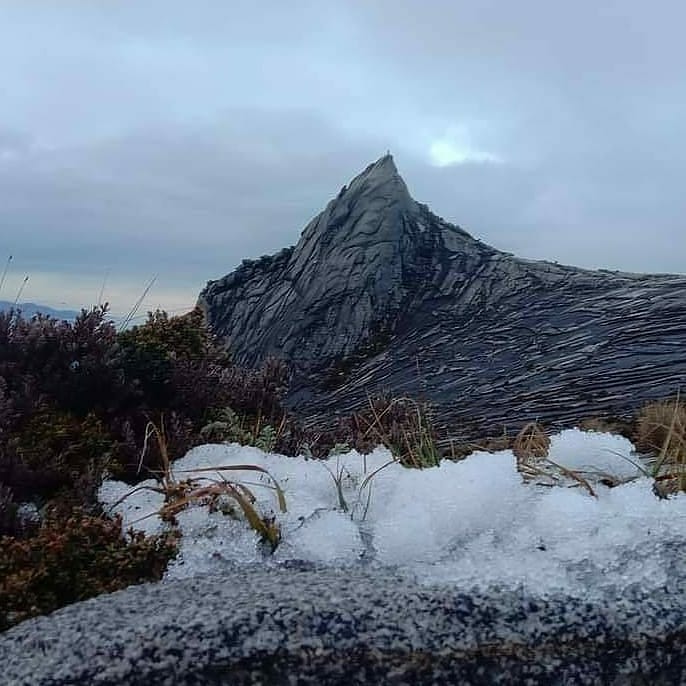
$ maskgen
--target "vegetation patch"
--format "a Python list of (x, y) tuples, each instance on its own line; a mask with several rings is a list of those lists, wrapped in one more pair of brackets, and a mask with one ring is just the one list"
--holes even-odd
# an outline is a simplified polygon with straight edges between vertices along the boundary
[[(215, 466), (208, 468), (189, 470), (187, 478), (177, 479), (168, 455), (163, 423), (159, 427), (150, 422), (147, 427), (142, 459), (149, 444), (148, 440), (152, 435), (156, 439), (161, 457), (161, 469), (157, 478), (158, 486), (140, 485), (111, 506), (115, 507), (139, 490), (150, 490), (164, 495), (164, 504), (156, 514), (163, 520), (176, 525), (176, 515), (188, 507), (194, 505), (207, 506), (210, 511), (221, 511), (227, 514), (235, 514), (235, 510), (228, 501), (237, 505), (240, 509), (249, 525), (274, 552), (280, 541), (280, 530), (274, 518), (262, 516), (255, 507), (256, 498), (249, 487), (241, 482), (227, 479), (222, 472), (233, 471), (245, 471), (258, 472), (267, 476), (272, 482), (271, 487), (275, 491), (280, 511), (286, 513), (286, 502), (284, 493), (277, 481), (262, 467), (247, 464), (230, 466)], [(203, 476), (209, 472), (214, 476)]]
[(677, 397), (675, 398), (649, 403), (644, 406), (637, 417), (634, 442), (638, 449), (650, 457), (649, 474), (655, 481), (654, 491), (662, 498), (681, 492), (686, 492), (686, 404)]
[[(0, 312), (0, 587), (0, 623), (3, 628), (26, 617), (50, 611), (71, 602), (136, 583), (160, 578), (175, 548), (172, 535), (148, 539), (131, 531), (125, 541), (121, 534), (121, 523), (103, 517), (96, 493), (105, 475), (136, 483), (186, 453), (189, 448), (208, 440), (202, 429), (212, 422), (233, 417), (226, 427), (234, 433), (220, 437), (274, 448), (277, 428), (284, 419), (279, 397), (288, 380), (286, 366), (270, 359), (258, 371), (238, 368), (206, 327), (199, 309), (175, 318), (161, 311), (151, 312), (143, 325), (119, 332), (107, 317), (107, 305), (83, 312), (71, 323), (38, 314), (28, 320), (16, 312)], [(231, 493), (245, 512), (251, 506), (248, 492), (229, 482), (212, 488)], [(148, 441), (151, 420), (164, 427), (164, 441)], [(185, 499), (200, 499), (198, 480), (186, 482)], [(279, 532), (264, 527), (264, 535), (275, 544)], [(167, 506), (170, 517), (181, 500)]]
[(122, 537), (121, 520), (89, 516), (75, 509), (68, 518), (53, 515), (47, 516), (36, 535), (24, 540), (6, 536), (0, 538), (0, 631), (29, 617), (51, 612), (65, 605), (135, 584), (160, 580), (169, 561), (176, 553), (176, 539), (173, 533), (150, 537), (129, 530), (126, 539)]
[[(282, 512), (287, 508), (281, 487), (264, 468), (242, 464), (174, 474), (173, 462), (195, 445), (214, 442), (236, 442), (287, 455), (329, 456), (349, 447), (367, 454), (380, 444), (390, 449), (394, 461), (411, 468), (434, 467), (445, 457), (460, 458), (475, 449), (512, 449), (524, 479), (555, 486), (564, 483), (581, 486), (595, 496), (593, 485), (583, 473), (553, 462), (549, 455), (550, 440), (543, 426), (530, 422), (515, 438), (505, 435), (480, 443), (441, 451), (431, 405), (411, 398), (371, 397), (360, 411), (332, 421), (326, 432), (305, 428), (282, 408), (280, 399), (288, 384), (288, 368), (279, 360), (267, 360), (259, 370), (239, 368), (206, 328), (199, 309), (177, 318), (160, 311), (150, 313), (145, 324), (118, 332), (107, 318), (107, 306), (82, 312), (72, 323), (38, 315), (27, 321), (15, 313), (0, 313), (0, 629), (72, 602), (140, 582), (160, 579), (177, 549), (175, 533), (151, 537), (131, 531), (123, 538), (120, 520), (104, 517), (96, 495), (105, 476), (126, 481), (134, 493), (141, 481), (154, 476), (165, 503), (157, 514), (170, 523), (186, 508), (200, 505), (242, 518), (274, 550), (281, 536), (276, 519), (259, 513), (250, 484), (226, 476), (238, 470), (261, 471)], [(686, 489), (686, 406), (678, 398), (647, 405), (633, 423), (633, 443), (652, 458), (647, 473), (654, 479), (656, 492), (661, 498)], [(361, 482), (356, 504), (345, 500), (343, 471), (338, 467), (330, 471), (341, 511), (368, 510), (372, 472)], [(608, 428), (596, 422), (588, 429)]]

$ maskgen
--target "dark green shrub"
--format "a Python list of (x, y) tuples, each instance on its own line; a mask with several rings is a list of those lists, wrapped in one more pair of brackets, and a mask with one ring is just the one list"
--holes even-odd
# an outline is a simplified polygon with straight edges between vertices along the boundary
[[(178, 394), (192, 394), (194, 382), (201, 385), (196, 392), (202, 392), (208, 383), (207, 373), (213, 365), (218, 368), (229, 366), (229, 359), (225, 352), (216, 344), (205, 325), (201, 311), (197, 308), (188, 314), (170, 318), (167, 313), (159, 310), (149, 313), (146, 323), (121, 333), (118, 340), (123, 352), (123, 366), (127, 381), (135, 386), (146, 404), (159, 411), (178, 409), (184, 400)], [(186, 379), (183, 373), (188, 371), (199, 374), (195, 379)]]
[[(121, 464), (121, 475), (133, 481), (136, 477), (145, 428), (148, 420), (163, 426), (171, 460), (183, 455), (193, 445), (203, 441), (200, 432), (220, 412), (228, 408), (239, 415), (244, 426), (278, 425), (284, 415), (279, 401), (288, 381), (287, 367), (281, 362), (269, 359), (259, 370), (248, 370), (233, 365), (225, 349), (219, 345), (205, 325), (202, 311), (196, 309), (185, 315), (173, 318), (160, 311), (149, 313), (146, 323), (119, 334), (126, 383), (136, 394), (134, 405), (138, 411), (134, 414), (129, 408), (119, 413), (119, 418), (126, 417), (127, 430), (139, 447), (136, 454), (129, 452)], [(145, 456), (141, 473), (146, 476), (160, 462), (157, 448), (153, 445)], [(125, 437), (119, 433), (118, 438), (124, 442)]]
[(9, 440), (5, 452), (5, 459), (0, 459), (0, 480), (11, 487), (17, 499), (34, 501), (37, 497), (44, 501), (60, 494), (71, 498), (75, 504), (85, 505), (94, 501), (100, 478), (109, 461), (116, 457), (117, 445), (101, 421), (92, 413), (82, 418), (52, 406), (44, 406), (26, 419)]
[(200, 309), (175, 318), (161, 311), (151, 312), (144, 324), (118, 334), (106, 317), (107, 306), (83, 312), (73, 323), (39, 315), (27, 320), (10, 313), (0, 313), (0, 480), (12, 488), (16, 499), (48, 498), (70, 487), (85, 494), (82, 505), (94, 491), (77, 480), (95, 483), (106, 465), (115, 476), (133, 481), (148, 476), (148, 470), (159, 462), (154, 448), (147, 453), (142, 472), (138, 468), (147, 422), (164, 423), (170, 458), (176, 459), (201, 440), (199, 433), (213, 411), (229, 407), (251, 422), (276, 424), (273, 418), (283, 416), (278, 398), (287, 380), (286, 367), (270, 360), (258, 371), (238, 369), (207, 329)]
[(102, 413), (125, 393), (115, 327), (106, 318), (107, 306), (94, 308), (90, 311), (83, 310), (74, 322), (61, 321), (39, 314), (28, 320), (0, 312), (0, 375), (5, 381), (5, 393), (9, 395), (19, 415), (28, 414), (43, 398), (48, 397), (63, 409), (82, 416), (90, 412)]

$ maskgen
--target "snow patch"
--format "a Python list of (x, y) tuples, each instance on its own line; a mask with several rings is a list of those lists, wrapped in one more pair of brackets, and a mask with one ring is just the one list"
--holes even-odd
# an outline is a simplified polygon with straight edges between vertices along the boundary
[[(389, 566), (421, 582), (447, 584), (463, 588), (522, 587), (541, 596), (559, 591), (585, 598), (620, 592), (635, 583), (653, 589), (667, 584), (680, 563), (678, 550), (686, 541), (686, 495), (660, 501), (652, 492), (652, 483), (635, 464), (641, 462), (630, 442), (618, 436), (569, 430), (552, 437), (550, 458), (569, 469), (583, 470), (598, 496), (594, 498), (582, 487), (547, 487), (521, 481), (512, 452), (474, 453), (461, 462), (443, 461), (437, 468), (410, 470), (392, 462), (390, 451), (380, 447), (366, 457), (354, 451), (322, 461), (302, 457), (290, 458), (234, 444), (198, 446), (173, 465), (177, 479), (193, 476), (188, 470), (222, 466), (253, 464), (268, 470), (284, 490), (288, 511), (280, 514), (269, 477), (254, 471), (196, 473), (195, 477), (237, 480), (247, 485), (257, 498), (256, 507), (263, 514), (277, 518), (283, 538), (274, 555), (270, 555), (244, 520), (198, 506), (190, 507), (176, 517), (183, 534), (178, 558), (170, 565), (165, 578), (172, 579), (219, 571), (229, 565), (273, 565), (296, 560), (326, 566), (366, 565)], [(123, 515), (123, 524), (155, 534), (167, 526), (154, 514), (163, 502), (162, 495), (142, 488), (115, 505), (132, 487), (109, 480), (100, 488), (101, 501)], [(632, 481), (613, 488), (602, 485), (599, 478), (605, 473)]]

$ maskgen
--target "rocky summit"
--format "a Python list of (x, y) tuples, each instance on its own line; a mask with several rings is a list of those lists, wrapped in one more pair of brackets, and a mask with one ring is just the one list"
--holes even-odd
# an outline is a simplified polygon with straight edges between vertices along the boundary
[(382, 392), (427, 399), (433, 404), (438, 423), (461, 426), (470, 434), (514, 428), (533, 418), (563, 425), (585, 416), (629, 413), (646, 400), (667, 396), (686, 386), (686, 276), (593, 271), (541, 261), (524, 260), (490, 247), (413, 200), (390, 155), (386, 155), (364, 170), (306, 226), (297, 244), (272, 256), (245, 261), (232, 274), (208, 283), (198, 299), (211, 327), (226, 343), (238, 363), (254, 367), (272, 355), (286, 360), (292, 367), (292, 380), (286, 403), (312, 421), (361, 406), (368, 396)]

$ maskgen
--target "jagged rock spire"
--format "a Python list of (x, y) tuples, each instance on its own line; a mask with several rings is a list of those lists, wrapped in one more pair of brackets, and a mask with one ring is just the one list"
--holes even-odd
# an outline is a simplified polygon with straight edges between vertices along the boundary
[(686, 383), (686, 359), (681, 352), (686, 334), (686, 277), (648, 276), (590, 271), (543, 262), (521, 260), (483, 244), (413, 201), (391, 155), (386, 154), (355, 177), (305, 228), (296, 246), (270, 257), (246, 262), (232, 274), (209, 283), (198, 298), (214, 331), (224, 339), (237, 362), (254, 367), (271, 354), (288, 360), (294, 372), (288, 402), (309, 415), (349, 410), (365, 402), (367, 394), (389, 390), (397, 394), (427, 397), (436, 404), (439, 419), (470, 418), (478, 426), (500, 431), (509, 420), (578, 418), (584, 407), (591, 413), (634, 407), (646, 398), (666, 395)]
[(226, 338), (237, 360), (245, 364), (254, 364), (266, 354), (298, 358), (297, 365), (304, 369), (329, 366), (339, 359), (352, 359), (384, 336), (391, 335), (405, 303), (414, 299), (422, 282), (430, 278), (439, 261), (444, 260), (446, 244), (459, 240), (463, 257), (486, 249), (460, 230), (440, 220), (412, 199), (391, 155), (387, 154), (371, 164), (348, 184), (305, 228), (296, 246), (271, 259), (245, 265), (232, 275), (208, 285), (200, 299), (215, 329)]

